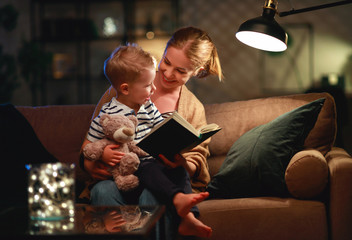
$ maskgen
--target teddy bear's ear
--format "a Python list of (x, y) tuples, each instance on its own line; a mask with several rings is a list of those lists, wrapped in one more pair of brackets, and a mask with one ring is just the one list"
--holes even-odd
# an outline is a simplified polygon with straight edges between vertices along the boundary
[(135, 126), (139, 125), (138, 124), (138, 120), (134, 115), (130, 115), (126, 117), (128, 118), (128, 119), (132, 121)]

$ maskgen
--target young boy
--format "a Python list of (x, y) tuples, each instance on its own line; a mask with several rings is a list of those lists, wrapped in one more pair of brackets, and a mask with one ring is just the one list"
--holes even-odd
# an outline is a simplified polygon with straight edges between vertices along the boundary
[[(104, 63), (104, 71), (105, 75), (117, 92), (117, 97), (112, 99), (111, 101), (103, 106), (97, 118), (93, 120), (87, 136), (87, 138), (91, 143), (104, 137), (99, 122), (100, 114), (122, 114), (126, 116), (133, 114), (137, 116), (139, 123), (137, 127), (135, 141), (139, 141), (158, 124), (164, 120), (162, 116), (150, 99), (155, 89), (153, 82), (156, 74), (156, 61), (151, 55), (135, 45), (119, 46)], [(202, 223), (191, 214), (198, 215), (198, 209), (194, 206), (210, 195), (206, 192), (196, 194), (192, 192), (189, 177), (185, 169), (181, 167), (174, 169), (169, 169), (164, 165), (150, 156), (142, 158), (139, 168), (135, 174), (138, 176), (142, 185), (153, 192), (157, 196), (167, 202), (171, 201), (175, 207), (178, 214), (181, 218), (180, 226), (188, 224), (184, 229), (193, 229), (189, 235), (194, 235), (194, 228), (198, 229), (196, 235), (203, 237), (211, 234), (212, 229)], [(118, 152), (116, 156), (106, 155), (103, 154), (102, 160), (108, 165), (113, 166), (119, 162)]]

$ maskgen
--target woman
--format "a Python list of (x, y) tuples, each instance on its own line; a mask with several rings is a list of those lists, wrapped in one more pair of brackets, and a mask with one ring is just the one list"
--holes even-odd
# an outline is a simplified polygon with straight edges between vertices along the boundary
[[(216, 47), (207, 33), (197, 28), (191, 27), (187, 27), (177, 30), (168, 42), (157, 72), (154, 83), (157, 89), (152, 96), (152, 100), (161, 113), (166, 115), (168, 113), (176, 110), (197, 129), (206, 124), (204, 107), (196, 97), (189, 91), (185, 85), (191, 77), (203, 78), (209, 75), (217, 75), (221, 81), (222, 73)], [(185, 166), (191, 178), (192, 189), (196, 192), (203, 191), (210, 180), (206, 158), (210, 155), (207, 145), (210, 141), (206, 141), (192, 150), (177, 157), (171, 161), (167, 159), (162, 159), (166, 164), (174, 168), (178, 166)], [(97, 183), (92, 189), (91, 199), (92, 203), (97, 205), (118, 204), (126, 204), (126, 200), (120, 193), (112, 181), (108, 180)], [(106, 170), (106, 166), (101, 162), (95, 162), (84, 160), (84, 166), (85, 170), (90, 173), (93, 178), (100, 180), (104, 180), (111, 176)], [(182, 222), (179, 226), (179, 233), (185, 235), (195, 235), (193, 231), (202, 232), (198, 230), (205, 229), (201, 224), (197, 227), (188, 225)], [(113, 96), (117, 95), (111, 86), (101, 99), (96, 108), (93, 118), (97, 116), (103, 104), (110, 101)], [(119, 161), (122, 153), (113, 150), (115, 146), (112, 145), (104, 149), (104, 154)], [(158, 201), (153, 200), (149, 192), (144, 191), (139, 200), (138, 204), (150, 204)]]

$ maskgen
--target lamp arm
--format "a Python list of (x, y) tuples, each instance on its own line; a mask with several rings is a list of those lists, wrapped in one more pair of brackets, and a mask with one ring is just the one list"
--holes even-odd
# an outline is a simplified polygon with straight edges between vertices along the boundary
[(346, 0), (344, 1), (340, 1), (332, 3), (320, 5), (315, 6), (306, 8), (300, 9), (297, 10), (293, 9), (289, 11), (282, 12), (278, 12), (278, 15), (281, 17), (287, 16), (289, 15), (301, 13), (311, 11), (318, 10), (320, 9), (333, 7), (341, 5), (350, 4), (352, 3), (352, 0)]

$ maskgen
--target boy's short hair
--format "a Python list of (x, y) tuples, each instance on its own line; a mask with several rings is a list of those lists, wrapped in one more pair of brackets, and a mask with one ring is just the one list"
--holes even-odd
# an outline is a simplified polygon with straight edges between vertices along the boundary
[(125, 46), (120, 46), (115, 49), (109, 57), (105, 60), (104, 65), (104, 73), (107, 78), (110, 82), (113, 87), (117, 90), (118, 86), (125, 82), (131, 82), (138, 78), (142, 71), (148, 68), (156, 68), (156, 61), (154, 57), (149, 53), (145, 51), (139, 46), (136, 44), (128, 44)]

